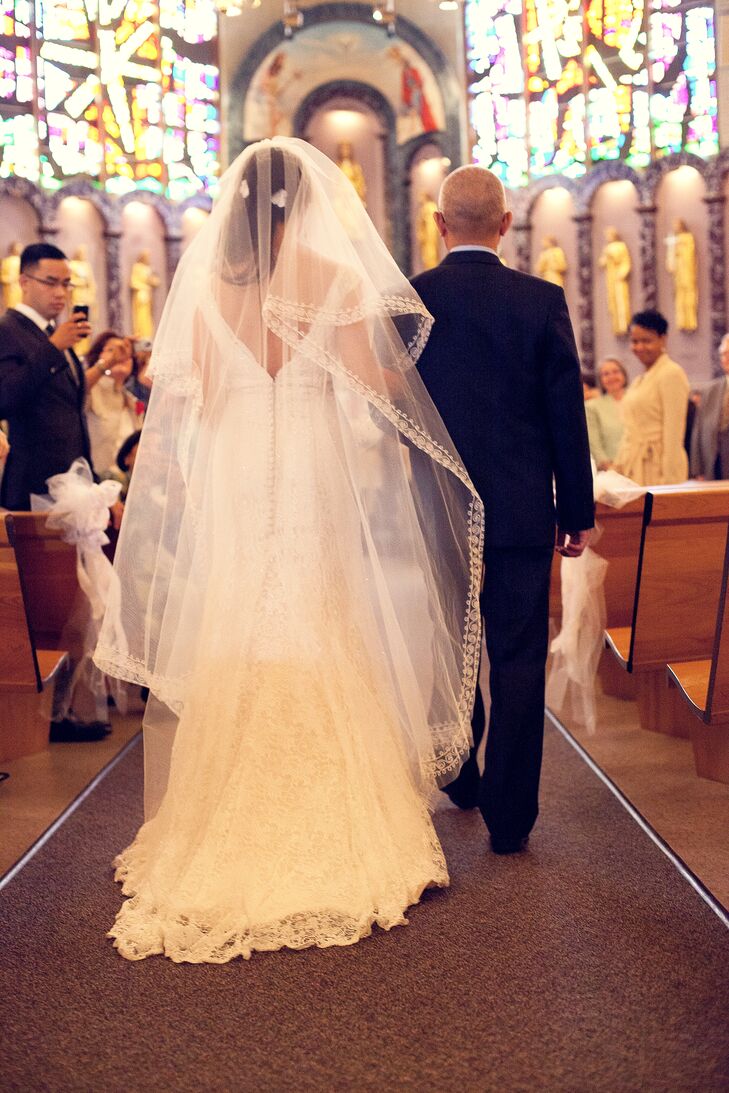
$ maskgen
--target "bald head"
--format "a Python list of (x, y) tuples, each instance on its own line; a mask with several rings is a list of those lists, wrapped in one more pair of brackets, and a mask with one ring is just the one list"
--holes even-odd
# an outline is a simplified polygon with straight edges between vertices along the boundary
[(465, 242), (494, 245), (509, 226), (511, 216), (507, 212), (505, 191), (501, 181), (490, 171), (482, 167), (470, 165), (455, 169), (443, 182), (440, 193), (439, 204), (444, 229), (450, 237), (451, 246)]

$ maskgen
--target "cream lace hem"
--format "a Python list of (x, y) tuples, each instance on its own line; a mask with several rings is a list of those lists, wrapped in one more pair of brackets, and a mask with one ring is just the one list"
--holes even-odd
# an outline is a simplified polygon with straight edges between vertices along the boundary
[(409, 888), (401, 899), (354, 916), (334, 909), (295, 913), (273, 922), (243, 925), (236, 914), (217, 911), (214, 922), (201, 912), (175, 913), (158, 906), (134, 893), (129, 881), (130, 862), (126, 852), (117, 857), (115, 879), (121, 882), (124, 894), (131, 897), (124, 903), (108, 936), (122, 956), (129, 960), (141, 960), (154, 955), (163, 955), (177, 963), (225, 963), (238, 957), (250, 959), (254, 951), (276, 951), (283, 948), (294, 949), (340, 947), (349, 946), (370, 935), (375, 925), (385, 930), (409, 923), (404, 913), (407, 908), (418, 903), (425, 888), (448, 888), (449, 878), (445, 863), (432, 862), (432, 876)]

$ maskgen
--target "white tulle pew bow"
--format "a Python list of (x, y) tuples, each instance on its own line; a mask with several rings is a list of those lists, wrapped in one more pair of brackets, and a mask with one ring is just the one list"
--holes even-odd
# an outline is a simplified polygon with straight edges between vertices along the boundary
[(31, 510), (47, 513), (47, 527), (60, 531), (63, 541), (76, 546), (76, 570), (81, 594), (63, 633), (63, 646), (69, 648), (73, 673), (69, 684), (63, 688), (54, 707), (54, 719), (65, 717), (70, 711), (82, 720), (107, 720), (107, 696), (110, 686), (118, 706), (123, 694), (117, 681), (108, 680), (93, 663), (92, 656), (106, 608), (113, 577), (113, 566), (102, 550), (110, 542), (106, 532), (110, 518), (110, 508), (118, 499), (121, 488), (120, 483), (111, 481), (94, 482), (88, 462), (81, 458), (74, 461), (69, 471), (47, 479), (48, 496), (31, 495)]
[[(560, 570), (562, 607), (562, 627), (549, 646), (552, 657), (547, 681), (546, 704), (564, 717), (575, 721), (593, 732), (596, 722), (595, 699), (595, 679), (602, 649), (606, 615), (604, 593), (604, 581), (609, 563), (588, 546), (579, 558), (562, 558)], [(612, 470), (593, 473), (594, 501), (614, 508), (620, 508), (644, 494), (647, 489)], [(593, 547), (599, 541), (600, 529), (598, 524), (592, 540)]]

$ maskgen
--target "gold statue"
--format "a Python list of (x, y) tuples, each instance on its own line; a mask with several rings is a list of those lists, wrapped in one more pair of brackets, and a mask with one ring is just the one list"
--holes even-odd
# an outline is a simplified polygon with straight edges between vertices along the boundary
[(440, 237), (433, 215), (437, 210), (438, 206), (434, 199), (427, 193), (421, 193), (416, 222), (416, 236), (422, 265), (424, 270), (434, 268), (439, 262)]
[[(88, 260), (85, 246), (79, 245), (76, 250), (74, 257), (69, 261), (72, 281), (71, 292), (71, 306), (81, 305), (89, 308), (88, 317), (90, 322), (93, 322), (93, 315), (97, 297), (96, 283), (91, 264)], [(90, 347), (90, 338), (87, 338), (75, 345), (75, 352), (82, 357), (87, 353)]]
[(350, 142), (342, 141), (337, 146), (337, 165), (354, 187), (364, 206), (366, 207), (367, 188), (363, 171), (361, 166), (354, 157), (352, 146)]
[(616, 227), (607, 227), (604, 232), (606, 243), (599, 260), (599, 266), (605, 270), (608, 308), (614, 333), (619, 334), (627, 333), (631, 316), (629, 277), (631, 270), (631, 259), (627, 245), (620, 237)]
[(546, 235), (542, 242), (542, 249), (537, 259), (536, 272), (538, 276), (564, 289), (565, 283), (565, 276), (567, 269), (567, 263), (565, 253), (554, 235)]
[(141, 252), (137, 260), (132, 267), (130, 278), (130, 285), (132, 292), (132, 325), (134, 337), (149, 340), (153, 338), (155, 329), (152, 310), (153, 294), (153, 289), (160, 285), (160, 278), (155, 274), (150, 265), (150, 252), (146, 250)]
[(697, 306), (698, 302), (697, 267), (695, 240), (683, 219), (677, 219), (673, 226), (673, 234), (666, 239), (667, 247), (666, 267), (673, 279), (675, 312), (677, 328), (687, 331), (696, 331), (698, 324)]
[(0, 280), (2, 287), (3, 303), (6, 308), (14, 308), (22, 299), (22, 292), (19, 281), (20, 273), (20, 260), (21, 248), (19, 243), (13, 242), (7, 256), (3, 258), (0, 264)]

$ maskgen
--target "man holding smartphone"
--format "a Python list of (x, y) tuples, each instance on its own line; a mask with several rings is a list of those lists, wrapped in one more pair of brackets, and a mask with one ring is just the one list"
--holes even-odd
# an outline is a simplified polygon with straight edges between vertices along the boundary
[[(90, 333), (86, 307), (63, 321), (62, 316), (68, 305), (72, 274), (64, 252), (52, 245), (44, 243), (27, 246), (21, 254), (20, 269), (21, 302), (0, 318), (0, 419), (8, 420), (10, 449), (0, 488), (0, 505), (12, 510), (29, 510), (31, 493), (47, 493), (46, 480), (53, 475), (68, 471), (75, 458), (85, 457), (91, 466), (90, 446), (84, 411), (86, 387), (83, 370), (73, 348)], [(80, 723), (71, 718), (52, 722), (51, 740), (58, 742), (101, 740), (111, 728), (104, 722)]]
[(10, 509), (25, 510), (30, 509), (30, 493), (46, 493), (46, 478), (67, 471), (74, 460), (82, 455), (91, 463), (89, 442), (84, 413), (85, 382), (82, 368), (73, 347), (91, 332), (85, 314), (78, 313), (65, 320), (61, 318), (67, 306), (72, 274), (64, 253), (53, 245), (41, 243), (27, 246), (21, 254), (20, 283), (23, 300), (0, 319), (0, 417), (8, 420), (10, 451), (0, 489), (0, 504)]

